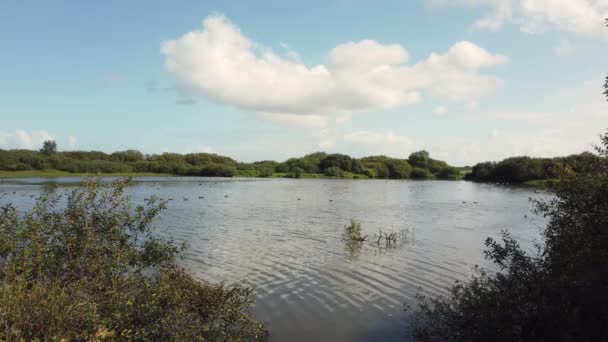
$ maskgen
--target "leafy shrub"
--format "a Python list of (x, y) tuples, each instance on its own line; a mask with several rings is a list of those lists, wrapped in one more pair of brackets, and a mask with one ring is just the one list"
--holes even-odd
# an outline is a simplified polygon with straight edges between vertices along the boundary
[(391, 159), (384, 162), (389, 171), (389, 177), (392, 179), (405, 179), (410, 177), (412, 169), (411, 165), (407, 161), (403, 160), (395, 159)]
[(344, 173), (340, 167), (335, 166), (331, 166), (324, 170), (324, 174), (327, 176), (332, 177), (342, 177)]
[(440, 170), (437, 174), (437, 178), (442, 179), (448, 179), (453, 180), (458, 179), (462, 176), (461, 175), (460, 171), (455, 167), (447, 166)]
[(298, 167), (296, 167), (290, 172), (285, 176), (288, 178), (300, 178), (303, 176), (304, 172), (304, 170)]
[(427, 179), (432, 177), (432, 175), (428, 170), (421, 168), (417, 167), (413, 167), (411, 172), (410, 177), (414, 179)]
[(362, 235), (361, 223), (355, 220), (351, 219), (350, 224), (344, 228), (343, 236), (345, 240), (354, 241), (363, 241), (367, 238)]
[(150, 223), (165, 207), (165, 203), (152, 198), (146, 200), (145, 205), (133, 207), (124, 192), (128, 181), (118, 181), (106, 186), (95, 179), (85, 179), (83, 186), (66, 194), (46, 194), (41, 196), (32, 210), (21, 216), (11, 204), (0, 209), (0, 328), (0, 340), (14, 341), (105, 340), (227, 340), (263, 338), (263, 328), (248, 312), (251, 295), (251, 289), (199, 283), (175, 263), (184, 248), (153, 236)]
[(23, 171), (30, 170), (33, 168), (29, 165), (24, 163), (15, 163), (17, 164), (13, 164), (7, 167), (7, 170), (12, 171)]

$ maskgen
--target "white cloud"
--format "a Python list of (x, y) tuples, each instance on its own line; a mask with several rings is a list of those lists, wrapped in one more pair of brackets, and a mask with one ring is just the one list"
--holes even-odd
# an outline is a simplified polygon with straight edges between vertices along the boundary
[(433, 110), (433, 114), (437, 116), (444, 116), (447, 112), (446, 106), (440, 105)]
[(0, 148), (7, 149), (23, 149), (36, 150), (40, 148), (45, 140), (55, 140), (46, 130), (28, 131), (19, 129), (12, 132), (4, 132), (0, 131)]
[(352, 113), (344, 113), (336, 117), (335, 121), (337, 124), (341, 124), (349, 122), (352, 120)]
[(458, 42), (444, 54), (433, 53), (426, 59), (408, 66), (408, 51), (398, 44), (384, 45), (372, 40), (366, 40), (338, 45), (329, 52), (326, 64), (307, 66), (284, 43), (282, 47), (288, 51), (288, 57), (282, 57), (252, 41), (241, 33), (240, 29), (222, 16), (215, 15), (204, 18), (202, 31), (198, 30), (187, 33), (178, 39), (162, 42), (161, 51), (165, 58), (165, 67), (177, 80), (180, 86), (190, 94), (202, 95), (215, 102), (232, 105), (245, 110), (263, 114), (267, 119), (271, 115), (280, 115), (274, 120), (289, 123), (298, 123), (291, 115), (310, 116), (301, 124), (320, 123), (316, 116), (384, 109), (420, 102), (425, 92), (442, 99), (453, 100), (474, 100), (491, 92), (502, 84), (501, 80), (494, 76), (483, 74), (479, 70), (506, 63), (506, 57), (491, 53), (470, 42)]
[(327, 117), (318, 115), (308, 115), (286, 114), (259, 113), (259, 117), (267, 121), (279, 124), (290, 126), (304, 127), (315, 128), (321, 128), (326, 126), (328, 121)]
[(469, 7), (489, 7), (492, 11), (489, 15), (478, 20), (473, 24), (474, 28), (496, 30), (506, 22), (518, 24), (521, 30), (528, 33), (536, 33), (548, 30), (567, 32), (593, 37), (608, 37), (603, 23), (608, 14), (608, 1), (602, 0), (449, 0), (425, 0), (427, 4), (435, 6), (455, 5)]
[(554, 52), (556, 56), (561, 57), (567, 57), (573, 55), (575, 51), (575, 47), (571, 41), (566, 39), (562, 39), (559, 44), (554, 48)]

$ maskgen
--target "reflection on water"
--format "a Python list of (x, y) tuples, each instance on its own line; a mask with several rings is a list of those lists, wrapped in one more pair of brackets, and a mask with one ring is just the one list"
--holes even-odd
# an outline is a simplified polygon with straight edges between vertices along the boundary
[[(469, 277), (473, 265), (485, 263), (482, 253), (485, 237), (498, 235), (501, 229), (509, 229), (522, 245), (531, 247), (544, 221), (530, 213), (529, 197), (548, 197), (523, 189), (454, 181), (327, 180), (169, 178), (143, 178), (129, 189), (135, 202), (139, 202), (152, 195), (171, 200), (157, 225), (158, 231), (190, 244), (186, 265), (198, 278), (213, 282), (239, 283), (257, 288), (257, 301), (253, 309), (259, 319), (267, 323), (273, 340), (402, 340), (407, 332), (407, 318), (402, 306), (418, 292), (427, 295), (445, 294), (445, 287), (455, 280)], [(12, 201), (25, 210), (34, 202), (30, 195), (51, 189), (57, 181), (61, 190), (78, 183), (78, 178), (67, 178), (49, 182), (42, 179), (0, 180), (0, 205)], [(342, 240), (342, 231), (351, 218), (362, 222), (363, 235), (370, 237), (365, 241), (353, 243)], [(402, 235), (392, 247), (374, 240), (380, 230)]]

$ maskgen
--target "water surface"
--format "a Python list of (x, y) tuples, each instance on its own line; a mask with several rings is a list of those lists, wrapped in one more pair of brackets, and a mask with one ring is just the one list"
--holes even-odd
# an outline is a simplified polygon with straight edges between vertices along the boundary
[[(485, 265), (482, 252), (485, 237), (497, 237), (501, 230), (508, 228), (524, 247), (531, 248), (538, 237), (544, 221), (530, 212), (529, 198), (547, 198), (548, 194), (517, 188), (458, 181), (419, 181), (288, 179), (163, 178), (141, 178), (129, 191), (137, 203), (152, 195), (172, 200), (156, 225), (162, 234), (171, 234), (176, 241), (187, 241), (190, 245), (186, 266), (200, 279), (213, 282), (238, 283), (256, 288), (257, 301), (253, 309), (259, 319), (267, 323), (272, 340), (306, 341), (310, 340), (329, 341), (403, 340), (407, 333), (408, 314), (403, 311), (404, 302), (411, 302), (415, 294), (436, 295), (445, 293), (445, 288), (455, 280), (468, 278), (475, 264)], [(59, 178), (52, 181), (32, 178), (0, 181), (1, 204), (12, 202), (25, 210), (32, 205), (32, 195), (49, 188), (52, 182), (61, 189), (78, 184), (79, 178)], [(371, 242), (347, 245), (340, 234), (351, 218), (362, 222), (364, 233), (371, 237), (380, 230), (399, 233), (401, 239), (391, 248)]]

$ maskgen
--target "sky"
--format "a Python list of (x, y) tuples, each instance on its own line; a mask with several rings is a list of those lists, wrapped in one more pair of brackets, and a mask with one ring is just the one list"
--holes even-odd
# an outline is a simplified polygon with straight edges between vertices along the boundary
[(60, 150), (99, 150), (109, 152), (134, 148), (146, 153), (179, 152), (210, 152), (229, 156), (241, 161), (280, 160), (317, 151), (344, 153), (358, 157), (379, 154), (405, 158), (412, 152), (426, 148), (432, 156), (458, 166), (519, 155), (548, 157), (589, 151), (608, 127), (608, 106), (601, 88), (608, 66), (608, 30), (603, 19), (608, 17), (608, 0), (449, 0), (373, 1), (356, 0), (296, 1), (158, 1), (154, 0), (58, 1), (5, 0), (0, 3), (0, 148), (38, 149), (44, 140), (55, 139)]

